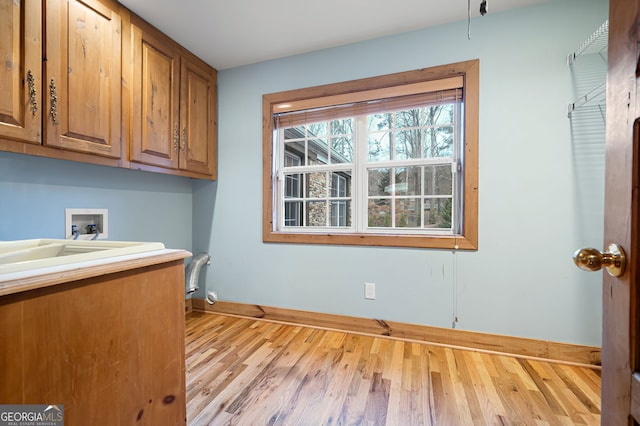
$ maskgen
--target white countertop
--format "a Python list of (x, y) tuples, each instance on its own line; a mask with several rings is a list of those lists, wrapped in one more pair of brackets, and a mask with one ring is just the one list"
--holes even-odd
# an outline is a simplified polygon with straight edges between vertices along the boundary
[[(64, 240), (23, 240), (10, 242), (0, 243), (0, 296), (11, 294), (105, 274), (183, 259), (191, 256), (190, 251), (166, 249), (162, 243), (147, 243)], [(50, 246), (62, 243), (67, 245), (72, 254), (56, 255), (50, 256)], [(29, 250), (35, 250), (35, 255)]]

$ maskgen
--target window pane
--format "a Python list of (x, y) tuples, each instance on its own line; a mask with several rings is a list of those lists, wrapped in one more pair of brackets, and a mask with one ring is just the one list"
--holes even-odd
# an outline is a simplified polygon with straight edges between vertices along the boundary
[(396, 113), (396, 126), (399, 128), (413, 127), (417, 127), (421, 125), (421, 109), (411, 109), (409, 110), (400, 111)]
[(395, 206), (396, 210), (395, 215), (396, 222), (395, 227), (420, 227), (420, 211), (419, 207), (420, 203), (420, 198), (404, 198), (402, 199), (396, 199)]
[(298, 127), (293, 127), (284, 129), (284, 137), (285, 141), (293, 139), (301, 139), (305, 137), (305, 130), (304, 126), (296, 126)]
[(301, 182), (302, 178), (302, 174), (285, 174), (285, 198), (302, 198), (302, 186)]
[(353, 134), (353, 118), (344, 118), (346, 119), (335, 120), (331, 121), (331, 135), (349, 135)]
[(350, 135), (331, 139), (331, 163), (351, 163), (353, 159), (353, 137)]
[(451, 228), (452, 218), (452, 198), (439, 198), (437, 199), (424, 199), (424, 208), (425, 228)]
[(391, 169), (387, 168), (382, 168), (378, 169), (368, 169), (368, 195), (373, 196), (390, 195), (391, 191)]
[(373, 132), (368, 134), (368, 158), (370, 162), (389, 160), (391, 159), (390, 140), (389, 136), (389, 132)]
[(368, 205), (368, 227), (391, 227), (391, 207), (390, 200), (386, 199), (370, 199)]
[(452, 195), (453, 191), (452, 168), (452, 164), (445, 164), (443, 165), (437, 165), (425, 166), (424, 169), (425, 173), (424, 178), (425, 195)]
[(396, 179), (395, 187), (396, 195), (422, 195), (421, 188), (421, 167), (415, 166), (416, 167), (397, 168), (395, 169)]
[(291, 202), (285, 202), (284, 221), (284, 226), (302, 226), (301, 220), (302, 214), (302, 209), (303, 203), (299, 201)]
[(346, 200), (339, 201), (331, 201), (331, 207), (330, 226), (335, 227), (346, 227), (351, 226), (351, 202)]
[(309, 137), (320, 136), (324, 136), (327, 135), (327, 123), (325, 122), (321, 122), (317, 123), (312, 123), (307, 125), (308, 138)]
[(301, 161), (305, 154), (304, 147), (304, 141), (296, 141), (294, 142), (285, 142), (285, 161), (284, 166), (286, 167), (297, 166), (301, 165)]
[(341, 172), (332, 173), (331, 186), (331, 197), (349, 197), (351, 192), (350, 185), (351, 187), (351, 178), (349, 174)]
[(307, 173), (307, 198), (323, 198), (327, 197), (327, 174), (324, 172), (317, 172), (315, 173)]
[(453, 156), (454, 131), (453, 126), (447, 126), (445, 127), (434, 127), (425, 129), (425, 138), (424, 157), (426, 158), (443, 157), (449, 157)]
[(425, 109), (425, 125), (429, 126), (436, 125), (450, 124), (454, 122), (454, 104), (445, 104), (441, 105), (427, 107)]
[(421, 158), (421, 130), (417, 129), (413, 129), (411, 130), (401, 131), (396, 134), (396, 159), (402, 159)]
[(392, 121), (392, 113), (382, 113), (380, 114), (374, 114), (368, 116), (368, 130), (369, 132), (389, 130), (391, 129)]
[(328, 147), (326, 139), (312, 139), (307, 142), (308, 146), (308, 156), (305, 165), (309, 165), (328, 164)]
[(323, 201), (313, 201), (307, 203), (307, 226), (313, 226), (311, 227), (320, 226), (327, 226), (327, 214), (326, 203)]

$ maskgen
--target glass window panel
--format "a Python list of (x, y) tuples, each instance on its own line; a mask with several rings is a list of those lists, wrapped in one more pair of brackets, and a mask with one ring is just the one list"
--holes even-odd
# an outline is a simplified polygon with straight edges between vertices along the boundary
[(396, 159), (402, 159), (421, 158), (421, 137), (422, 131), (418, 129), (401, 131), (397, 132), (395, 148), (396, 150)]
[(351, 177), (349, 174), (341, 172), (333, 172), (331, 178), (331, 197), (350, 197), (351, 191), (350, 187), (351, 185)]
[(370, 199), (368, 205), (368, 227), (392, 227), (391, 218), (391, 205), (390, 200), (386, 199)]
[(425, 116), (425, 125), (429, 126), (436, 125), (441, 125), (450, 124), (454, 122), (454, 118), (455, 104), (445, 104), (439, 105), (424, 108)]
[(284, 161), (284, 167), (289, 167), (298, 166), (301, 164), (301, 160), (300, 156), (296, 155), (297, 154), (290, 152), (292, 151), (285, 150)]
[(284, 205), (284, 226), (302, 226), (301, 220), (302, 214), (302, 209), (303, 203), (300, 201), (295, 201), (291, 202), (287, 200)]
[(401, 199), (396, 199), (395, 204), (395, 227), (420, 227), (420, 198), (403, 198)]
[(374, 114), (368, 116), (368, 131), (372, 132), (375, 131), (379, 131), (390, 130), (392, 125), (392, 113), (387, 113), (385, 114)]
[(327, 182), (327, 173), (323, 172), (317, 172), (313, 173), (306, 173), (307, 185), (307, 198), (326, 198), (328, 193)]
[[(285, 142), (285, 161), (284, 166), (286, 167), (297, 166), (301, 165), (301, 159), (304, 158), (305, 151), (304, 150), (304, 141), (297, 142)], [(297, 157), (297, 160), (293, 159)]]
[(421, 109), (412, 109), (408, 110), (400, 111), (396, 113), (396, 126), (399, 128), (413, 127), (417, 127), (421, 125), (421, 117), (422, 113)]
[(302, 174), (285, 174), (285, 198), (302, 198), (302, 181), (301, 183), (302, 178)]
[(284, 131), (284, 138), (286, 142), (286, 140), (295, 139), (300, 139), (305, 138), (305, 127), (303, 126), (297, 126), (295, 127), (285, 128)]
[(369, 133), (368, 140), (368, 158), (370, 162), (389, 160), (391, 159), (390, 141), (389, 136), (389, 132), (375, 132)]
[(318, 123), (312, 123), (307, 125), (307, 136), (310, 137), (323, 136), (327, 135), (327, 123), (325, 122), (320, 122)]
[(416, 167), (396, 168), (395, 172), (396, 179), (395, 186), (396, 195), (422, 195), (421, 188), (421, 166), (414, 166)]
[(353, 118), (346, 118), (345, 119), (335, 120), (331, 121), (331, 135), (349, 135), (353, 134)]
[(318, 227), (327, 226), (327, 210), (325, 201), (311, 201), (307, 203), (307, 226)]
[(424, 167), (424, 179), (425, 195), (452, 195), (453, 191), (453, 187), (452, 164), (444, 164), (442, 165), (432, 165)]
[(424, 212), (425, 228), (451, 228), (452, 216), (452, 198), (430, 198), (424, 199), (424, 205), (423, 203)]
[(351, 226), (351, 202), (347, 200), (341, 200), (339, 201), (332, 201), (330, 204), (331, 208), (330, 217), (330, 226), (335, 227), (346, 227)]
[(382, 168), (378, 169), (368, 169), (368, 196), (377, 196), (390, 195), (391, 191), (391, 168)]
[(451, 157), (455, 153), (453, 152), (454, 132), (453, 126), (445, 126), (443, 127), (436, 127), (425, 129), (425, 137), (424, 158), (445, 157)]
[(332, 154), (331, 157), (331, 163), (351, 163), (353, 159), (353, 136), (342, 136), (344, 137), (332, 138), (331, 141)]
[(328, 164), (328, 147), (326, 139), (312, 139), (308, 141), (308, 154), (307, 158), (306, 165), (315, 165)]

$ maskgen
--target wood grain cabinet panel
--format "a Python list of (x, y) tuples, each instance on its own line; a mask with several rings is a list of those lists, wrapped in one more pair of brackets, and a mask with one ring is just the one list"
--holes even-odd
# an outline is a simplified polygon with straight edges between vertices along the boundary
[(0, 150), (119, 167), (133, 168), (197, 178), (217, 179), (217, 71), (114, 0), (0, 0)]
[(46, 36), (46, 56), (45, 88), (48, 98), (44, 145), (114, 158), (121, 158), (121, 81), (122, 75), (121, 32), (122, 24), (118, 4), (103, 3), (95, 0), (72, 0), (66, 1), (50, 0), (45, 2)]
[(131, 161), (146, 166), (155, 171), (168, 171), (174, 174), (212, 179), (216, 179), (216, 153), (217, 145), (216, 70), (194, 57), (170, 39), (136, 16), (132, 16), (131, 25), (132, 52), (131, 135)]
[(181, 69), (181, 123), (182, 129), (180, 149), (180, 167), (183, 169), (215, 177), (216, 153), (216, 77), (213, 69), (193, 60), (183, 57)]
[(180, 260), (107, 274), (0, 297), (0, 339), (3, 349), (0, 353), (0, 401), (4, 404), (60, 404), (64, 406), (65, 425), (185, 425), (185, 371), (184, 340), (185, 336), (184, 313), (184, 261)]
[(21, 1), (7, 0), (0, 0), (0, 138), (14, 141), (40, 144), (42, 96), (41, 89), (41, 56), (42, 22), (41, 3), (36, 0), (25, 0)]
[(131, 160), (137, 162), (175, 169), (179, 167), (179, 140), (180, 136), (179, 91), (180, 55), (172, 42), (161, 35), (156, 35), (137, 26), (132, 26), (133, 48), (133, 90)]

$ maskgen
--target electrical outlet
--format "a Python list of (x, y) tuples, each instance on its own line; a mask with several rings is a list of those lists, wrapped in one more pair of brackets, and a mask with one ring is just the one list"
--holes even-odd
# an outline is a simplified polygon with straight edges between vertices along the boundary
[(375, 299), (375, 283), (365, 283), (365, 299), (371, 299), (371, 300)]

